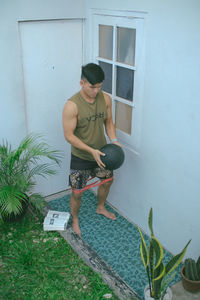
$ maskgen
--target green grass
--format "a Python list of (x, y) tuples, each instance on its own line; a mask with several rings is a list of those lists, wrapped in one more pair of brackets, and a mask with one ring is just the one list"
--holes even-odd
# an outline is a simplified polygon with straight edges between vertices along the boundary
[(87, 266), (82, 259), (78, 256), (67, 242), (56, 232), (44, 232), (42, 228), (43, 217), (37, 215), (37, 217), (28, 212), (25, 217), (21, 222), (6, 224), (0, 224), (0, 300), (7, 300), (52, 300), (56, 299), (60, 300), (64, 299), (69, 300), (101, 300), (105, 294), (112, 294), (112, 300), (118, 299), (104, 282), (101, 277)]

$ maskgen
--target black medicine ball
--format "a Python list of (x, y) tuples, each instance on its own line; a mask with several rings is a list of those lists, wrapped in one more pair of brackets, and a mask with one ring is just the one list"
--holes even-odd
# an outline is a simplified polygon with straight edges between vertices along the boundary
[(106, 154), (105, 156), (101, 156), (101, 161), (106, 165), (106, 169), (110, 170), (114, 170), (117, 169), (123, 164), (125, 156), (124, 153), (123, 149), (119, 146), (115, 144), (107, 144), (101, 148), (100, 151)]

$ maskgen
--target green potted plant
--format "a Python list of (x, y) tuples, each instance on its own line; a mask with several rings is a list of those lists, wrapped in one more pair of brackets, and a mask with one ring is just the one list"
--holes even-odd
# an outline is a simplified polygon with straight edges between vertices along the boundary
[[(22, 140), (17, 149), (12, 150), (11, 144), (4, 142), (0, 147), (0, 218), (3, 220), (9, 220), (21, 214), (25, 206), (30, 203), (38, 209), (41, 209), (44, 205), (44, 199), (41, 194), (33, 192), (33, 189), (36, 184), (36, 177), (37, 175), (45, 177), (56, 173), (53, 165), (60, 163), (61, 154), (60, 151), (54, 150), (50, 150), (48, 144), (42, 140), (40, 135), (30, 134)], [(47, 158), (49, 162), (42, 163), (41, 158)]]
[(146, 287), (144, 292), (145, 300), (154, 300), (152, 299), (159, 300), (172, 299), (172, 294), (171, 290), (169, 286), (173, 279), (174, 279), (177, 272), (177, 268), (181, 262), (186, 252), (188, 246), (191, 240), (187, 244), (181, 252), (175, 256), (173, 256), (165, 266), (163, 260), (164, 256), (163, 251), (163, 247), (155, 236), (153, 230), (153, 224), (152, 226), (153, 218), (153, 212), (151, 207), (148, 218), (148, 224), (150, 231), (151, 235), (150, 237), (149, 246), (147, 247), (144, 237), (139, 227), (138, 228), (141, 238), (140, 250), (142, 261), (144, 265), (148, 279), (148, 286)]
[(192, 292), (196, 292), (200, 290), (200, 255), (196, 262), (195, 260), (191, 258), (187, 258), (184, 263), (183, 267), (181, 269), (182, 282), (183, 286), (187, 291)]

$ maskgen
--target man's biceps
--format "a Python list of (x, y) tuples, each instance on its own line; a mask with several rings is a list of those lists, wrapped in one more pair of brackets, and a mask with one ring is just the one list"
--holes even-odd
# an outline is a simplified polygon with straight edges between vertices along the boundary
[(76, 117), (72, 112), (66, 111), (64, 115), (63, 113), (63, 121), (66, 123), (74, 123), (75, 121), (75, 124), (77, 120)]
[(74, 129), (70, 127), (68, 127), (68, 126), (64, 128), (64, 131), (66, 138), (69, 138), (74, 135)]
[(66, 122), (65, 126), (66, 130), (70, 132), (74, 132), (74, 131), (76, 127), (76, 123), (74, 122), (75, 123), (71, 122)]

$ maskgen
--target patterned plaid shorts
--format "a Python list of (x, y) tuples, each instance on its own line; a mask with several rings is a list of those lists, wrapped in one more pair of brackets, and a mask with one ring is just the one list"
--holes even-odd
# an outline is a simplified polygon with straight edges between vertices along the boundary
[(94, 169), (82, 170), (77, 170), (71, 169), (70, 171), (69, 182), (72, 188), (73, 189), (77, 190), (81, 190), (85, 188), (90, 177), (96, 177), (100, 179), (108, 179), (113, 177), (113, 171), (109, 170), (105, 170), (98, 167)]

